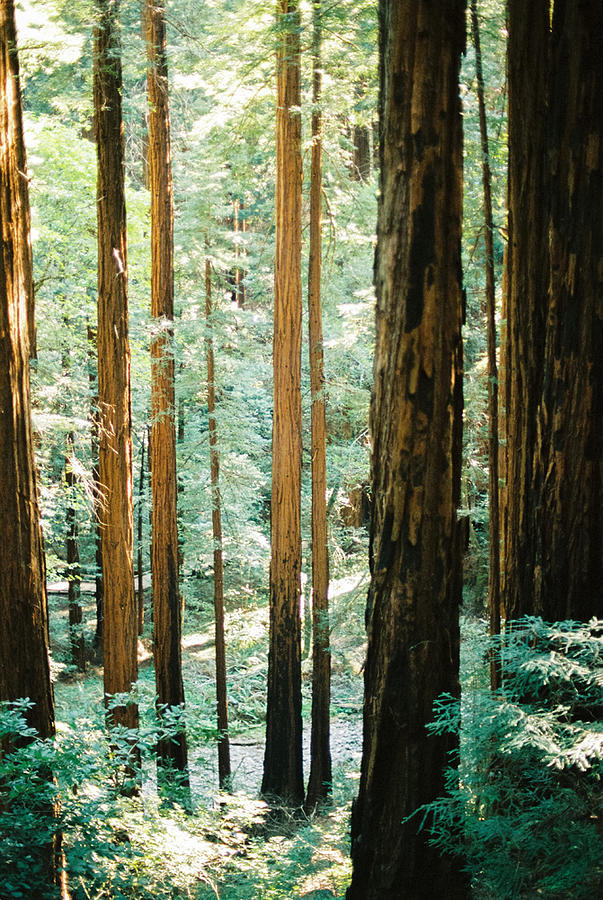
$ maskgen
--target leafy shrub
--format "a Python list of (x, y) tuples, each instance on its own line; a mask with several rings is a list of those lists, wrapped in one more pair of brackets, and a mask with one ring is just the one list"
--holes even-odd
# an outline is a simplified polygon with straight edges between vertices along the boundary
[(504, 673), (504, 687), (496, 695), (477, 685), (460, 704), (454, 698), (443, 696), (437, 705), (435, 721), (430, 727), (433, 732), (460, 731), (461, 752), (459, 769), (450, 769), (447, 795), (421, 810), (423, 827), (429, 827), (434, 845), (463, 857), (473, 878), (475, 896), (499, 898), (589, 898), (600, 895), (603, 884), (603, 844), (601, 840), (603, 753), (603, 621), (546, 623), (538, 618), (527, 618), (513, 623), (498, 646)]

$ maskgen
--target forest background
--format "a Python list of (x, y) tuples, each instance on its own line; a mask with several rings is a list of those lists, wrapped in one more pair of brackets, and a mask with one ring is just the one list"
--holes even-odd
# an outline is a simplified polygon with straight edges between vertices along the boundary
[[(274, 10), (255, 0), (199, 4), (178, 0), (167, 6), (175, 218), (175, 346), (178, 423), (178, 512), (184, 621), (184, 672), (195, 818), (158, 806), (149, 788), (138, 801), (107, 791), (102, 722), (102, 679), (93, 651), (97, 625), (92, 594), (83, 594), (87, 673), (74, 657), (64, 593), (51, 587), (72, 579), (93, 583), (96, 576), (93, 415), (95, 369), (93, 341), (97, 291), (96, 158), (92, 129), (92, 7), (88, 2), (22, 2), (18, 8), (18, 31), (31, 197), (38, 354), (31, 371), (51, 616), (51, 638), (63, 791), (79, 799), (64, 803), (69, 864), (80, 896), (210, 896), (231, 897), (340, 896), (349, 876), (347, 827), (360, 753), (365, 598), (368, 581), (369, 440), (368, 421), (374, 338), (373, 263), (377, 201), (377, 21), (374, 3), (326, 3), (323, 10), (323, 196), (325, 213), (323, 283), (333, 694), (334, 797), (328, 813), (308, 819), (305, 828), (263, 823), (264, 806), (256, 800), (265, 705), (272, 413), (272, 307), (274, 239)], [(482, 165), (473, 50), (469, 45), (461, 75), (464, 124), (465, 431), (461, 513), (470, 517), (464, 586), (465, 638), (464, 683), (485, 682), (484, 649), (488, 561), (488, 449), (484, 231), (482, 207)], [(135, 551), (145, 573), (150, 570), (149, 480), (144, 468), (150, 413), (150, 238), (146, 116), (146, 51), (139, 2), (121, 2), (127, 166), (128, 254), (135, 496), (138, 530)], [(227, 611), (228, 686), (233, 742), (242, 752), (234, 773), (234, 793), (217, 799), (211, 746), (216, 736), (212, 648), (214, 547), (205, 352), (208, 329), (213, 337)], [(499, 302), (505, 237), (506, 107), (504, 4), (495, 0), (479, 4), (494, 207), (494, 259)], [(310, 607), (310, 527), (309, 376), (306, 349), (303, 354), (304, 456), (302, 491), (305, 611)], [(152, 673), (147, 670), (152, 628), (148, 598), (140, 649), (139, 704), (148, 707), (148, 751), (154, 744)], [(302, 120), (305, 198), (309, 179), (311, 92), (310, 44), (302, 30)], [(507, 869), (485, 876), (485, 896), (503, 896)], [(67, 564), (67, 533), (76, 518), (79, 549), (77, 570)], [(210, 264), (214, 312), (206, 320), (206, 265)], [(596, 865), (581, 846), (583, 864), (575, 883)], [(23, 897), (22, 883), (13, 877), (6, 896)], [(312, 639), (306, 614), (305, 656)]]

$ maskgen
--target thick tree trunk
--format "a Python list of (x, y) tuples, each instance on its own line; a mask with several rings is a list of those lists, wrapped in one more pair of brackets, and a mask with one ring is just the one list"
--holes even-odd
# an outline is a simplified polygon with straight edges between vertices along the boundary
[(262, 794), (278, 796), (292, 805), (302, 804), (304, 797), (302, 748), (301, 647), (300, 597), (301, 549), (300, 498), (301, 486), (301, 318), (301, 193), (302, 179), (300, 93), (300, 14), (297, 0), (278, 0), (277, 105), (277, 130), (276, 234), (273, 361), (274, 383), (270, 592), (270, 622), (266, 742)]
[[(496, 307), (493, 232), (494, 228), (492, 209), (490, 160), (486, 113), (480, 34), (476, 0), (471, 0), (471, 24), (476, 63), (476, 73), (481, 141), (483, 193), (486, 288), (485, 304), (487, 328), (488, 380), (488, 413), (489, 425), (488, 448), (489, 483), (489, 572), (488, 595), (489, 627), (490, 635), (500, 635), (500, 542), (498, 406), (498, 373), (496, 343)], [(490, 665), (490, 680), (492, 691), (500, 687), (499, 655), (491, 650)]]
[(313, 93), (311, 179), (310, 194), (310, 247), (308, 281), (309, 343), (311, 398), (312, 517), (312, 594), (313, 650), (312, 695), (311, 760), (306, 802), (310, 808), (329, 795), (332, 780), (330, 742), (330, 689), (331, 669), (328, 598), (329, 566), (326, 503), (327, 478), (326, 474), (326, 420), (321, 295), (322, 230), (322, 166), (321, 65), (322, 17), (321, 0), (313, 0)]
[[(95, 130), (98, 164), (97, 199), (98, 225), (98, 315), (99, 477), (101, 496), (102, 565), (104, 605), (103, 633), (105, 697), (130, 691), (137, 680), (137, 623), (133, 578), (133, 494), (130, 375), (130, 355), (128, 335), (126, 216), (124, 188), (124, 140), (121, 110), (122, 79), (118, 27), (118, 3), (111, 0), (97, 0), (97, 18), (94, 34), (94, 84)], [(107, 723), (134, 728), (138, 726), (138, 708), (135, 702), (107, 709)], [(136, 766), (136, 756), (133, 752), (132, 763)]]
[[(23, 185), (22, 158), (15, 135), (22, 134), (14, 12), (13, 2), (8, 0), (0, 6), (0, 200), (0, 502), (0, 670), (0, 702), (29, 698), (34, 704), (26, 713), (28, 723), (42, 739), (52, 737), (55, 731), (53, 698), (48, 651), (48, 620), (43, 547), (39, 515), (32, 433), (29, 369), (31, 305), (27, 287), (31, 282), (31, 270), (23, 271), (30, 257), (21, 244), (30, 239), (24, 230), (21, 205), (27, 190)], [(31, 875), (53, 884), (59, 884), (60, 836), (56, 835), (31, 850)], [(32, 888), (31, 898), (42, 898), (46, 891)], [(51, 821), (56, 811), (52, 806), (46, 810)], [(0, 746), (0, 753), (11, 748)]]
[(549, 303), (544, 352), (543, 394), (538, 424), (533, 490), (535, 495), (534, 518), (530, 532), (535, 548), (532, 611), (552, 620), (570, 618), (584, 620), (603, 615), (603, 274), (603, 207), (601, 202), (603, 127), (603, 42), (601, 36), (602, 3), (555, 1), (552, 26), (548, 145), (551, 159), (550, 198), (551, 202)]
[(537, 433), (538, 405), (541, 396), (548, 281), (548, 199), (546, 105), (548, 70), (549, 0), (508, 0), (509, 28), (508, 57), (509, 125), (507, 295), (506, 402), (506, 492), (503, 534), (504, 545), (503, 594), (506, 618), (514, 618), (533, 611), (531, 587), (535, 565), (534, 539), (531, 533), (537, 499), (532, 489), (533, 461)]
[(551, 28), (549, 2), (523, 4), (512, 0), (509, 5), (509, 221), (507, 397), (507, 494), (505, 524), (505, 607), (508, 618), (531, 612), (550, 620), (565, 618), (585, 619), (603, 614), (602, 417), (603, 378), (600, 363), (603, 352), (601, 272), (601, 139), (603, 71), (599, 22), (601, 4), (554, 2)]
[[(151, 439), (150, 443), (152, 502), (152, 566), (155, 676), (159, 715), (164, 707), (184, 707), (181, 653), (181, 601), (179, 589), (178, 564), (175, 387), (173, 336), (174, 301), (173, 244), (173, 203), (165, 23), (163, 3), (146, 0), (149, 112), (149, 164), (151, 195), (151, 311), (154, 322), (151, 343), (152, 367), (151, 400)], [(176, 734), (158, 743), (158, 762), (175, 768), (184, 774), (188, 769), (186, 735), (183, 727)]]
[(433, 701), (443, 692), (459, 695), (459, 623), (462, 549), (456, 511), (460, 496), (462, 382), (460, 233), (462, 201), (462, 141), (458, 73), (464, 41), (464, 2), (435, 4), (426, 0), (380, 0), (380, 58), (381, 182), (375, 274), (377, 295), (376, 346), (371, 412), (373, 501), (370, 552), (371, 576), (367, 612), (368, 646), (365, 673), (364, 734), (360, 789), (352, 814), (353, 874), (347, 900), (397, 900), (401, 898), (467, 897), (468, 889), (459, 865), (430, 846), (428, 828), (420, 830), (421, 815), (405, 818), (443, 793), (452, 737), (428, 735), (425, 726), (433, 717)]
[(222, 544), (221, 500), (219, 482), (219, 457), (216, 416), (215, 381), (215, 369), (213, 343), (212, 318), (211, 263), (206, 259), (205, 268), (206, 311), (206, 342), (209, 430), (210, 466), (212, 497), (212, 529), (213, 533), (215, 644), (218, 744), (218, 769), (220, 789), (228, 789), (231, 775), (230, 750), (228, 730), (228, 711), (225, 639), (223, 559)]

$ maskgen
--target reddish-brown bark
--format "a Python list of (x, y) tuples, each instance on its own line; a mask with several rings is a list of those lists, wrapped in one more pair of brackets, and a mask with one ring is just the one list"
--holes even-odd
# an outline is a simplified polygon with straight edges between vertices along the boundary
[(304, 796), (302, 750), (300, 589), (301, 555), (300, 494), (301, 490), (301, 323), (302, 316), (301, 273), (301, 208), (302, 162), (301, 154), (299, 6), (297, 0), (278, 0), (277, 105), (276, 245), (274, 287), (274, 336), (273, 355), (274, 391), (271, 523), (270, 622), (266, 739), (262, 793), (277, 796), (294, 805), (302, 804)]

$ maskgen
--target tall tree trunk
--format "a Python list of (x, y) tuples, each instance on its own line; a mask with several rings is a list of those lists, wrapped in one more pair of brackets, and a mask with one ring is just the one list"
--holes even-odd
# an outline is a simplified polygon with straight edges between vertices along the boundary
[(603, 128), (603, 43), (601, 35), (602, 3), (555, 1), (552, 25), (548, 144), (552, 166), (549, 185), (550, 207), (550, 265), (549, 300), (544, 357), (543, 393), (538, 423), (533, 489), (535, 495), (534, 518), (530, 533), (536, 549), (532, 594), (533, 611), (550, 620), (572, 618), (585, 621), (603, 614), (603, 274), (603, 208), (601, 203)]
[(79, 547), (78, 526), (75, 502), (75, 494), (77, 483), (77, 477), (74, 470), (75, 444), (75, 434), (71, 430), (67, 435), (67, 453), (65, 459), (65, 475), (68, 498), (66, 517), (67, 534), (66, 541), (69, 628), (71, 655), (72, 662), (80, 672), (84, 672), (86, 668), (86, 655), (85, 642), (82, 624), (83, 616), (81, 601), (81, 573)]
[(214, 574), (215, 651), (218, 740), (218, 769), (220, 789), (228, 789), (231, 776), (230, 749), (228, 729), (228, 710), (225, 641), (223, 560), (222, 545), (221, 499), (219, 483), (219, 458), (216, 417), (215, 384), (215, 372), (212, 317), (211, 266), (210, 260), (205, 261), (206, 317), (206, 339), (209, 433), (211, 486), (212, 492), (212, 515)]
[(102, 504), (99, 470), (99, 418), (97, 364), (97, 330), (89, 324), (87, 328), (88, 348), (88, 367), (90, 398), (91, 455), (92, 461), (93, 501), (95, 559), (95, 586), (96, 626), (94, 642), (97, 657), (102, 661), (103, 633), (103, 594), (101, 538)]
[(139, 636), (143, 634), (144, 630), (144, 584), (143, 561), (143, 523), (144, 501), (145, 445), (146, 431), (143, 431), (141, 442), (140, 464), (139, 487), (137, 518), (137, 588), (138, 632)]
[(312, 806), (329, 795), (332, 780), (330, 742), (330, 689), (331, 669), (328, 598), (329, 567), (326, 502), (326, 421), (321, 296), (322, 214), (322, 162), (321, 69), (322, 15), (321, 0), (313, 0), (313, 79), (312, 146), (310, 200), (310, 246), (308, 279), (309, 345), (311, 396), (312, 519), (312, 567), (313, 655), (312, 691), (311, 764), (306, 800), (307, 806)]
[(371, 579), (367, 610), (368, 647), (365, 669), (364, 737), (360, 787), (352, 816), (353, 874), (347, 900), (397, 900), (401, 898), (467, 897), (466, 879), (458, 864), (430, 846), (428, 829), (420, 830), (420, 816), (407, 817), (443, 793), (453, 737), (429, 735), (424, 727), (433, 717), (433, 702), (443, 691), (459, 696), (459, 609), (461, 586), (461, 530), (455, 516), (460, 497), (462, 386), (462, 302), (460, 246), (462, 195), (462, 133), (458, 80), (460, 56), (464, 43), (464, 2), (435, 4), (426, 0), (380, 0), (380, 126), (381, 182), (375, 274), (377, 298), (374, 386), (371, 406), (373, 499), (370, 550)]
[[(120, 46), (118, 32), (119, 3), (111, 0), (97, 0), (97, 18), (94, 31), (94, 87), (95, 131), (98, 165), (97, 196), (98, 230), (98, 316), (99, 478), (101, 494), (102, 564), (104, 604), (103, 637), (104, 661), (104, 689), (106, 697), (130, 691), (137, 680), (137, 622), (133, 578), (133, 487), (131, 421), (130, 358), (128, 331), (126, 218), (124, 187), (124, 139), (121, 106), (122, 87)], [(107, 709), (108, 724), (137, 728), (138, 708), (135, 701)], [(133, 750), (130, 762), (137, 767), (137, 754)]]
[(301, 475), (301, 310), (301, 194), (302, 180), (300, 91), (300, 14), (297, 0), (277, 0), (277, 127), (276, 235), (274, 301), (274, 345), (273, 350), (274, 396), (272, 460), (270, 612), (266, 742), (262, 794), (276, 796), (293, 805), (300, 805), (304, 798), (302, 740), (300, 581), (302, 551), (300, 513)]
[[(479, 25), (476, 0), (471, 0), (471, 24), (476, 63), (476, 74), (481, 142), (483, 191), (486, 288), (485, 304), (487, 328), (488, 380), (488, 412), (489, 426), (488, 449), (489, 477), (489, 569), (488, 602), (490, 635), (500, 635), (500, 526), (499, 493), (498, 386), (498, 373), (496, 343), (496, 307), (493, 234), (494, 227), (492, 209), (490, 160)], [(500, 687), (499, 655), (491, 650), (490, 665), (490, 683), (493, 691)]]
[[(29, 369), (31, 305), (27, 287), (31, 282), (31, 271), (24, 271), (29, 257), (21, 243), (28, 240), (19, 209), (28, 186), (23, 187), (22, 157), (16, 136), (22, 133), (14, 9), (11, 0), (0, 5), (0, 199), (0, 449), (0, 622), (0, 702), (29, 698), (34, 705), (25, 712), (28, 722), (42, 739), (52, 737), (55, 731), (54, 706), (48, 651), (48, 619), (43, 546), (39, 515), (32, 432)], [(53, 884), (59, 884), (60, 838), (58, 834), (31, 849), (31, 875)], [(46, 890), (32, 889), (31, 896), (36, 900), (46, 895)], [(52, 806), (46, 810), (50, 821), (56, 813)], [(11, 750), (6, 744), (0, 751)]]
[(537, 500), (532, 489), (533, 460), (537, 434), (538, 404), (541, 396), (548, 280), (548, 230), (547, 199), (549, 190), (546, 161), (547, 138), (546, 117), (550, 0), (535, 0), (527, 4), (521, 0), (509, 0), (508, 80), (509, 106), (508, 217), (509, 240), (507, 260), (506, 437), (506, 491), (503, 536), (504, 543), (503, 592), (505, 614), (510, 620), (532, 610), (531, 584), (535, 565), (535, 553), (531, 532)]
[[(181, 601), (179, 589), (178, 566), (175, 389), (173, 334), (174, 304), (173, 239), (173, 207), (167, 62), (164, 5), (156, 0), (146, 0), (149, 112), (149, 163), (151, 194), (151, 311), (154, 322), (151, 343), (152, 367), (151, 398), (151, 438), (150, 445), (152, 500), (152, 572), (154, 623), (154, 657), (158, 711), (161, 717), (163, 708), (184, 707), (181, 653)], [(183, 726), (176, 734), (158, 744), (158, 764), (179, 770), (181, 782), (188, 780), (188, 767), (186, 734)]]

